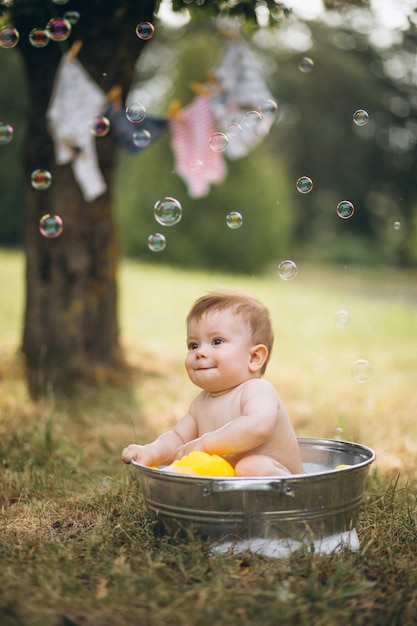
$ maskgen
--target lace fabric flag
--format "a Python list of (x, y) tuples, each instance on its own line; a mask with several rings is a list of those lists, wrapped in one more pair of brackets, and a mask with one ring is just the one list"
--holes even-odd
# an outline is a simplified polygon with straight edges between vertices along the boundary
[(240, 39), (228, 39), (222, 61), (214, 74), (216, 82), (212, 99), (213, 110), (219, 127), (228, 134), (230, 141), (225, 155), (231, 159), (238, 159), (247, 155), (269, 132), (272, 125), (276, 118), (275, 102), (258, 69), (253, 55), (245, 41)]
[(57, 164), (61, 165), (71, 163), (75, 177), (87, 202), (92, 201), (104, 193), (107, 187), (98, 165), (95, 139), (90, 130), (90, 125), (93, 119), (101, 113), (105, 99), (105, 94), (87, 73), (79, 61), (75, 59), (68, 61), (65, 55), (58, 68), (54, 86), (47, 112), (47, 120), (53, 140)]
[(218, 131), (210, 99), (206, 96), (200, 95), (195, 98), (192, 103), (182, 109), (171, 118), (170, 125), (172, 134), (171, 142), (175, 163), (175, 170), (186, 184), (189, 195), (194, 198), (202, 197), (208, 194), (211, 184), (220, 184), (226, 176), (226, 166), (222, 153), (213, 151), (210, 146), (210, 137)]

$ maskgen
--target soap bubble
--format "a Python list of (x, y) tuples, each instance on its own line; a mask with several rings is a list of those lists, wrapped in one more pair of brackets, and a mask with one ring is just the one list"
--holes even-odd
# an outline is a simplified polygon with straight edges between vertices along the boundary
[(151, 251), (155, 252), (159, 252), (165, 249), (166, 245), (166, 239), (163, 234), (159, 233), (151, 234), (148, 238), (148, 246)]
[(29, 41), (32, 46), (38, 48), (42, 48), (46, 46), (49, 42), (50, 38), (48, 30), (41, 28), (35, 28), (30, 31), (29, 36)]
[(337, 327), (342, 329), (346, 328), (350, 321), (350, 315), (348, 311), (344, 310), (340, 310), (336, 312), (335, 317), (335, 322)]
[(341, 201), (337, 206), (337, 214), (343, 219), (347, 219), (353, 216), (355, 210), (352, 202), (348, 201), (344, 200), (346, 201)]
[(73, 26), (73, 25), (77, 24), (80, 18), (80, 13), (77, 11), (72, 10), (74, 11), (67, 11), (65, 12), (63, 17)]
[(63, 231), (63, 222), (60, 216), (51, 214), (47, 214), (40, 218), (39, 228), (41, 235), (47, 238), (55, 238), (61, 235)]
[(394, 229), (396, 230), (400, 230), (401, 226), (401, 223), (399, 221), (395, 221), (393, 225)]
[(11, 142), (13, 138), (14, 131), (13, 127), (9, 124), (1, 122), (0, 123), (0, 146), (5, 145)]
[(90, 129), (91, 133), (97, 137), (103, 137), (107, 135), (110, 129), (110, 123), (107, 117), (103, 116), (96, 116), (92, 121), (90, 125)]
[(352, 376), (356, 382), (361, 383), (365, 383), (369, 380), (372, 375), (372, 367), (369, 361), (365, 359), (357, 359), (353, 364), (351, 368), (351, 372)]
[(298, 66), (300, 71), (303, 73), (309, 73), (313, 70), (314, 66), (314, 62), (311, 58), (307, 57), (303, 57), (300, 61)]
[(227, 226), (231, 229), (236, 229), (241, 227), (243, 223), (243, 218), (241, 214), (238, 212), (234, 211), (227, 214), (226, 219)]
[(265, 101), (258, 107), (259, 112), (264, 116), (268, 116), (277, 114), (278, 108), (278, 104), (273, 99), (269, 99)]
[(44, 169), (37, 169), (32, 172), (31, 177), (31, 186), (37, 190), (45, 190), (49, 188), (52, 183), (52, 175), (48, 170)]
[(261, 123), (263, 118), (262, 114), (258, 111), (253, 110), (255, 111), (250, 111), (245, 114), (244, 118), (244, 122), (247, 127), (251, 129), (254, 129), (258, 127)]
[(292, 10), (292, 8), (281, 2), (276, 2), (274, 6), (270, 8), (270, 13), (271, 17), (277, 21), (281, 21), (282, 19), (286, 18), (291, 14)]
[(49, 33), (50, 39), (56, 42), (60, 42), (66, 40), (70, 36), (72, 28), (70, 23), (67, 19), (61, 18), (54, 18), (49, 20), (46, 26)]
[(129, 121), (135, 124), (139, 124), (145, 119), (146, 115), (146, 109), (144, 105), (135, 101), (134, 103), (130, 104), (126, 109), (126, 116)]
[(296, 187), (299, 192), (303, 194), (309, 193), (313, 188), (313, 182), (310, 177), (305, 176), (298, 178), (298, 179), (296, 183)]
[(170, 197), (166, 197), (161, 200), (157, 201), (154, 206), (154, 215), (157, 222), (164, 226), (172, 226), (177, 224), (181, 220), (182, 216), (182, 208), (181, 204), (177, 199)]
[(19, 33), (16, 28), (5, 26), (0, 29), (0, 47), (5, 48), (14, 48), (18, 44), (19, 38)]
[(135, 132), (134, 132), (132, 136), (132, 140), (135, 146), (136, 146), (143, 149), (149, 146), (151, 142), (151, 133), (147, 130), (140, 130)]
[(218, 132), (211, 135), (209, 139), (209, 143), (212, 150), (216, 152), (223, 152), (227, 147), (229, 143), (229, 140), (226, 134)]
[(358, 126), (363, 126), (367, 124), (369, 119), (369, 115), (368, 115), (367, 111), (366, 111), (362, 109), (358, 109), (353, 115), (353, 119), (354, 123)]
[(241, 133), (242, 129), (241, 125), (237, 122), (231, 122), (226, 129), (227, 136), (231, 138), (237, 137)]
[(278, 271), (280, 278), (287, 281), (294, 279), (297, 274), (297, 267), (295, 263), (291, 260), (285, 260), (280, 263), (278, 267)]
[(152, 38), (155, 29), (153, 24), (149, 22), (141, 22), (139, 23), (138, 23), (135, 30), (136, 32), (137, 37), (142, 40), (148, 40)]

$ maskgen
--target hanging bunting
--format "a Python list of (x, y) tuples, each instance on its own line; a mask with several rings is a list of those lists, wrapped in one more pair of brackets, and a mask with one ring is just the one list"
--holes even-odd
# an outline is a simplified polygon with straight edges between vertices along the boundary
[(105, 99), (105, 94), (84, 69), (78, 60), (65, 55), (58, 68), (54, 86), (47, 112), (47, 120), (53, 140), (57, 164), (62, 165), (71, 163), (75, 177), (87, 202), (92, 201), (104, 193), (107, 187), (102, 174), (99, 169), (94, 136), (91, 132), (90, 126), (94, 118), (100, 115)]
[(187, 106), (179, 110), (176, 114), (171, 116), (170, 121), (172, 136), (171, 144), (175, 162), (175, 169), (178, 175), (183, 179), (186, 184), (189, 195), (194, 198), (202, 197), (208, 194), (211, 184), (220, 184), (226, 176), (226, 166), (222, 153), (214, 150), (210, 147), (210, 138), (217, 133), (217, 127), (210, 98), (204, 95), (199, 95)]

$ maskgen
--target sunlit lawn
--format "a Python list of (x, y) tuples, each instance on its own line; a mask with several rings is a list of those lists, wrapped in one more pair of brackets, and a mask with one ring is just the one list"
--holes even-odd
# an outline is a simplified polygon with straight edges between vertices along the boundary
[[(0, 625), (46, 626), (164, 624), (205, 626), (277, 624), (293, 625), (414, 624), (417, 613), (416, 531), (417, 407), (417, 271), (318, 267), (299, 261), (297, 277), (283, 282), (274, 268), (262, 277), (234, 276), (182, 270), (126, 261), (120, 268), (120, 334), (133, 373), (113, 389), (104, 383), (65, 400), (52, 395), (36, 405), (28, 398), (18, 351), (23, 316), (24, 260), (20, 253), (0, 250), (0, 458), (2, 477), (0, 484), (1, 525), (0, 532)], [(156, 535), (144, 511), (135, 470), (119, 463), (120, 448), (135, 440), (146, 441), (181, 417), (196, 391), (184, 375), (183, 360), (185, 353), (185, 316), (194, 299), (213, 287), (247, 289), (264, 301), (272, 313), (277, 340), (267, 375), (277, 386), (300, 436), (339, 437), (371, 446), (376, 453), (358, 527), (362, 550), (352, 554), (337, 554), (326, 557), (302, 553), (280, 562), (253, 555), (207, 556), (207, 546), (197, 539), (184, 540)], [(357, 359), (367, 359), (373, 369), (368, 381), (359, 384), (350, 371)], [(337, 328), (334, 315), (342, 309), (350, 314), (346, 328)]]

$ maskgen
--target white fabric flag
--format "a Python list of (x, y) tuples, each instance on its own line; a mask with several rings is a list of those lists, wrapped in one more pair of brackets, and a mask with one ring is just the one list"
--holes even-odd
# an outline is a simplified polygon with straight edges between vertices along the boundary
[(72, 162), (74, 175), (80, 187), (86, 201), (90, 202), (105, 192), (107, 187), (99, 168), (95, 143), (95, 138), (90, 129), (90, 125), (94, 118), (100, 115), (105, 99), (105, 93), (91, 78), (77, 59), (68, 62), (65, 55), (58, 68), (54, 87), (48, 107), (47, 118), (54, 145), (56, 159), (58, 166)]
[[(232, 39), (227, 41), (225, 52), (219, 67), (215, 71), (218, 92), (212, 99), (213, 110), (220, 128), (229, 135), (230, 142), (225, 153), (229, 159), (238, 159), (244, 157), (269, 133), (270, 129), (276, 118), (274, 106), (276, 104), (259, 71), (252, 53), (244, 39)], [(271, 106), (264, 106), (269, 102)]]

